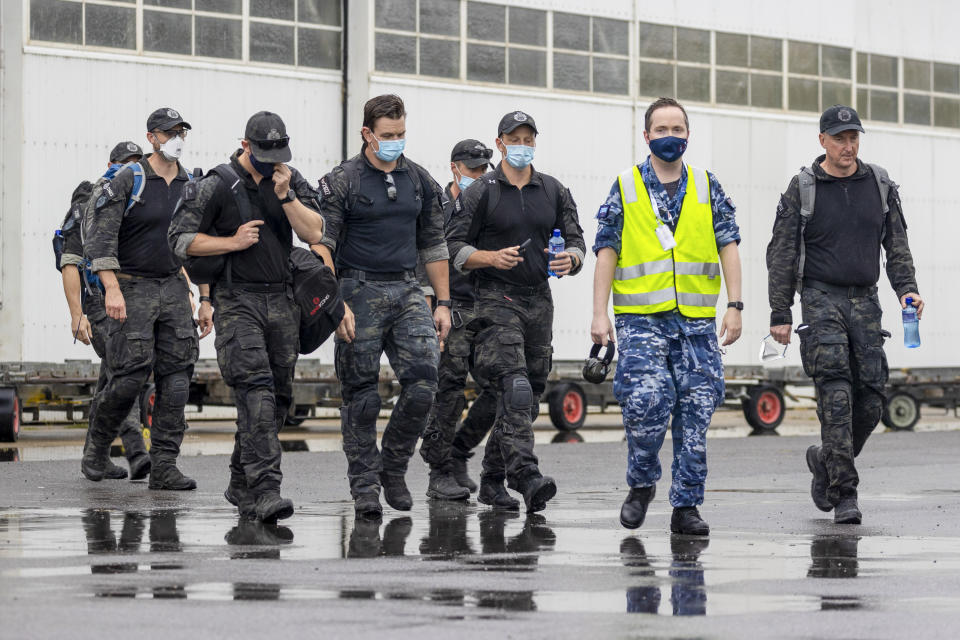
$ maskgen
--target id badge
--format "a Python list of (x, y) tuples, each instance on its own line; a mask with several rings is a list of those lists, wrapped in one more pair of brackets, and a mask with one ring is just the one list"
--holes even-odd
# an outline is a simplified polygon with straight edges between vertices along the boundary
[(661, 246), (664, 251), (668, 251), (676, 247), (677, 245), (676, 241), (670, 229), (667, 225), (661, 224), (656, 227), (655, 232)]

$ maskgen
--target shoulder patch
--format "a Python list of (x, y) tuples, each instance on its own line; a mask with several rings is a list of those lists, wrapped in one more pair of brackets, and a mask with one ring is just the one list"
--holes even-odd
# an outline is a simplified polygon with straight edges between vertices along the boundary
[(183, 201), (190, 201), (195, 200), (198, 194), (198, 183), (192, 180), (183, 186)]
[(328, 177), (329, 176), (325, 176), (319, 179), (319, 189), (321, 193), (324, 197), (328, 197), (332, 194), (332, 190), (329, 184)]
[(112, 188), (110, 182), (105, 182), (102, 186), (102, 191), (108, 198), (112, 199), (116, 197), (115, 193)]
[(785, 205), (782, 193), (777, 206), (776, 212), (776, 216), (785, 218), (789, 216), (789, 211)]

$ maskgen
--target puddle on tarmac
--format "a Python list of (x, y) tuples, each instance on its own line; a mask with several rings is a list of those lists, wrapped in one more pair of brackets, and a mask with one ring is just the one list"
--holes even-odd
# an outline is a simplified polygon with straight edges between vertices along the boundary
[[(432, 606), (496, 612), (614, 612), (680, 616), (886, 608), (948, 609), (949, 598), (872, 599), (846, 594), (817, 595), (820, 584), (855, 585), (854, 579), (871, 576), (960, 570), (960, 538), (899, 538), (855, 535), (775, 536), (722, 531), (707, 540), (654, 532), (637, 537), (611, 526), (609, 508), (598, 498), (596, 511), (561, 504), (547, 516), (478, 509), (476, 505), (431, 501), (407, 515), (378, 521), (355, 520), (350, 502), (309, 505), (279, 526), (238, 520), (234, 511), (226, 508), (125, 511), (98, 509), (0, 509), (0, 576), (20, 593), (106, 598), (222, 600), (327, 600), (412, 601)], [(287, 580), (221, 580), (223, 562), (290, 561)], [(324, 562), (355, 563), (362, 575), (380, 572), (396, 586), (333, 587), (324, 580)], [(593, 577), (591, 591), (574, 579), (575, 589), (564, 590), (560, 580), (543, 589), (538, 571), (560, 576), (571, 571)], [(765, 584), (793, 579), (804, 593), (771, 594)], [(339, 580), (353, 580), (343, 565), (338, 565)], [(424, 575), (444, 588), (423, 588)], [(391, 558), (414, 564), (379, 564)], [(531, 582), (542, 588), (522, 589)]]

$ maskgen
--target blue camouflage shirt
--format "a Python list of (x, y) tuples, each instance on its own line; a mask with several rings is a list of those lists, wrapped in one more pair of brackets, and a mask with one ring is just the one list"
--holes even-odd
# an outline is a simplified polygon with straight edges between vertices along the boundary
[[(667, 337), (677, 337), (681, 332), (685, 335), (701, 335), (715, 332), (715, 320), (711, 318), (686, 318), (676, 310), (655, 314), (617, 314), (617, 325), (626, 323), (633, 327), (648, 329)], [(593, 250), (596, 255), (604, 247), (612, 248), (619, 255), (621, 248), (624, 215), (618, 179), (613, 184), (605, 201), (597, 212), (598, 228)], [(736, 209), (731, 199), (727, 197), (715, 175), (708, 171), (715, 237), (718, 251), (731, 242), (740, 242), (740, 231), (735, 219)], [(675, 195), (671, 197), (656, 175), (648, 157), (639, 167), (645, 186), (663, 206), (667, 218), (663, 220), (675, 233), (687, 182), (687, 171), (682, 172)]]

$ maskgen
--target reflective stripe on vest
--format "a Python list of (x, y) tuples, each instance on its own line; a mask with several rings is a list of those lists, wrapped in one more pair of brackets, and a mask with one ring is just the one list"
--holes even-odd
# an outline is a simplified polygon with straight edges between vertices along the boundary
[(715, 317), (721, 283), (719, 259), (713, 226), (713, 217), (709, 194), (709, 180), (706, 171), (687, 166), (687, 185), (675, 236), (678, 246), (668, 252), (662, 249), (655, 232), (660, 222), (654, 212), (655, 202), (644, 184), (638, 166), (619, 174), (619, 183), (624, 211), (622, 245), (613, 284), (614, 313), (633, 313), (648, 314), (678, 309), (682, 315), (689, 317)]

